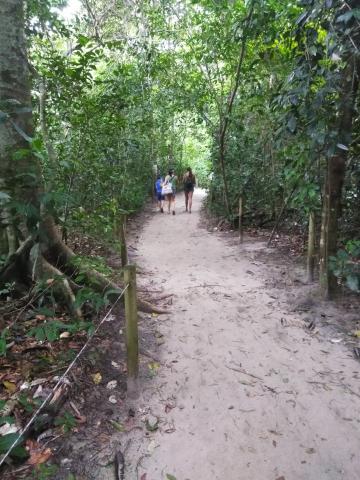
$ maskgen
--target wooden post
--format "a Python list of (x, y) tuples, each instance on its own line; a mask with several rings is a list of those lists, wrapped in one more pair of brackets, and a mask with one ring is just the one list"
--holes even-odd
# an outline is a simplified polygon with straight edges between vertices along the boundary
[(126, 325), (125, 329), (127, 356), (128, 393), (131, 396), (137, 395), (138, 391), (137, 380), (139, 368), (139, 358), (138, 335), (138, 320), (137, 305), (136, 282), (136, 265), (128, 265), (124, 267), (124, 283), (125, 287), (128, 286), (125, 292), (125, 307)]
[(309, 283), (312, 283), (314, 280), (315, 251), (315, 214), (313, 210), (309, 214), (308, 236), (307, 259), (307, 279)]
[(243, 243), (243, 197), (244, 196), (240, 195), (239, 200), (239, 243)]
[(128, 263), (128, 255), (126, 241), (126, 215), (122, 214), (120, 216), (120, 221), (119, 236), (121, 244), (121, 257), (122, 267), (124, 267), (129, 264)]

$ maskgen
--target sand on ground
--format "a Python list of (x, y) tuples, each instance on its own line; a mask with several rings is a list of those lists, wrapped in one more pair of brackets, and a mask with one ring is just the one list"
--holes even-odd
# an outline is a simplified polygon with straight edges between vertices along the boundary
[[(146, 435), (138, 430), (131, 431), (126, 454), (126, 479), (157, 480), (167, 479), (194, 480), (358, 480), (360, 476), (360, 411), (359, 364), (343, 345), (319, 338), (297, 325), (297, 316), (275, 300), (264, 283), (267, 272), (265, 263), (254, 261), (258, 248), (265, 249), (264, 244), (247, 239), (243, 245), (230, 245), (218, 234), (199, 227), (201, 204), (204, 194), (200, 190), (195, 193), (193, 214), (184, 213), (182, 195), (177, 198), (177, 215), (155, 213), (143, 230), (138, 245), (138, 262), (151, 276), (139, 277), (141, 287), (161, 287), (163, 291), (174, 295), (170, 315), (157, 317), (157, 335), (163, 335), (164, 343), (159, 347), (160, 367), (153, 379), (142, 382), (142, 393), (134, 405), (141, 416), (153, 415), (159, 419), (159, 429)], [(281, 318), (285, 318), (288, 326), (281, 325)]]

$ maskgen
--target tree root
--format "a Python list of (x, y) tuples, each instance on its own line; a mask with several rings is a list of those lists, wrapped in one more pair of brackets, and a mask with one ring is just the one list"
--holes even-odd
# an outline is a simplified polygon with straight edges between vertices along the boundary
[[(74, 259), (76, 255), (62, 240), (52, 217), (48, 215), (42, 219), (39, 236), (39, 242), (35, 242), (31, 237), (27, 238), (14, 254), (9, 257), (8, 261), (0, 273), (0, 285), (13, 281), (20, 284), (23, 290), (28, 290), (33, 280), (55, 280), (52, 290), (57, 300), (61, 303), (65, 303), (73, 315), (81, 317), (80, 309), (75, 307), (75, 293), (82, 288), (71, 279), (80, 274), (84, 277), (83, 283), (89, 286), (102, 295), (106, 295), (110, 302), (116, 301), (123, 289), (123, 285), (117, 285), (95, 270), (75, 264)], [(170, 312), (166, 309), (158, 307), (138, 296), (138, 307), (141, 312), (162, 314)]]
[(82, 314), (80, 308), (76, 307), (75, 302), (75, 296), (68, 280), (63, 274), (63, 273), (51, 264), (43, 257), (39, 251), (39, 245), (35, 244), (30, 252), (30, 260), (32, 267), (32, 276), (33, 280), (48, 280), (52, 287), (52, 292), (56, 300), (60, 302), (65, 302), (71, 314), (77, 318), (81, 318)]

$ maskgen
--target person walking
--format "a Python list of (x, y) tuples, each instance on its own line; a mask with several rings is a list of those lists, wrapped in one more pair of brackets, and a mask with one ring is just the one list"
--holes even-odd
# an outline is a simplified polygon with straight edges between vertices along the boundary
[(160, 175), (158, 175), (155, 184), (155, 189), (157, 200), (157, 204), (160, 211), (162, 213), (164, 212), (163, 207), (165, 198), (163, 194), (162, 193), (162, 188), (164, 181), (163, 177)]
[(186, 212), (187, 212), (191, 213), (192, 203), (193, 194), (195, 185), (196, 185), (196, 179), (190, 167), (188, 167), (185, 174), (184, 175), (183, 179), (185, 198), (185, 202)]
[(165, 197), (165, 199), (168, 203), (168, 214), (170, 214), (170, 211), (172, 207), (172, 214), (175, 215), (175, 203), (176, 189), (176, 185), (177, 177), (176, 177), (173, 169), (170, 169), (167, 176), (166, 176), (163, 184), (162, 193)]

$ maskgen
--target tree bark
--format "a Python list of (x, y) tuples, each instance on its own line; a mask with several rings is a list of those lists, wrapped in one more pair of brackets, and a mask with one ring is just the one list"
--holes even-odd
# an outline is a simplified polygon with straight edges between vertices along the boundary
[(17, 212), (11, 211), (12, 216), (16, 221), (16, 232), (23, 231), (24, 236), (25, 225), (33, 230), (38, 219), (38, 196), (41, 189), (41, 178), (39, 165), (31, 151), (30, 141), (33, 134), (33, 128), (30, 95), (30, 83), (24, 32), (23, 0), (1, 0), (0, 5), (0, 142), (0, 190), (25, 207), (26, 214), (21, 215)]
[(356, 96), (358, 89), (359, 82), (360, 62), (354, 56), (349, 59), (346, 66), (343, 71), (340, 94), (339, 117), (337, 142), (337, 152), (327, 160), (327, 168), (324, 189), (320, 246), (320, 286), (323, 299), (331, 299), (337, 290), (337, 280), (334, 274), (329, 270), (329, 258), (336, 255), (337, 251), (338, 233), (338, 223), (341, 216), (341, 210), (342, 190), (346, 172), (347, 150), (342, 147), (349, 148), (351, 141), (351, 136)]

